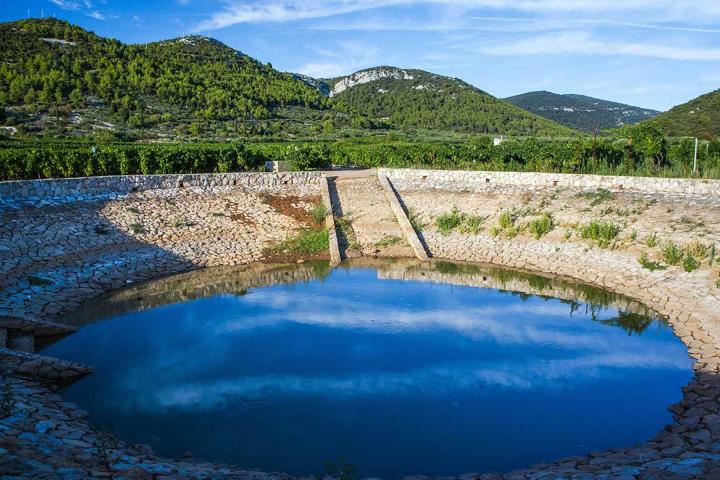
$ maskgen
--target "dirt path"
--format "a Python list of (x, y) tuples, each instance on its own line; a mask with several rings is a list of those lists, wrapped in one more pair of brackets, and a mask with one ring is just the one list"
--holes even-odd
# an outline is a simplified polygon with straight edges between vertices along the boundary
[(329, 186), (338, 233), (338, 241), (341, 255), (345, 258), (364, 256), (387, 257), (414, 257), (413, 252), (405, 239), (377, 178), (372, 171), (366, 171), (365, 175), (354, 171), (352, 175), (340, 175), (329, 179)]

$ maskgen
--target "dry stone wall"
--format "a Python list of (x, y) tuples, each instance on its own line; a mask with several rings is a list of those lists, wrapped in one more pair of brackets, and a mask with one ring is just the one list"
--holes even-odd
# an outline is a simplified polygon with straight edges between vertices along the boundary
[[(186, 478), (289, 479), (288, 475), (257, 472), (190, 459), (175, 460), (158, 457), (148, 447), (109, 440), (85, 419), (86, 413), (65, 402), (48, 381), (89, 373), (89, 368), (3, 348), (13, 332), (54, 327), (51, 323), (32, 325), (34, 319), (50, 320), (101, 293), (148, 278), (209, 265), (239, 265), (261, 260), (264, 246), (282, 239), (299, 227), (297, 221), (263, 202), (262, 193), (286, 196), (295, 208), (307, 208), (307, 196), (320, 196), (320, 174), (288, 174), (284, 173), (118, 177), (0, 183), (0, 354), (5, 389), (15, 402), (10, 415), (0, 420), (0, 474), (18, 478)], [(678, 265), (651, 272), (638, 264), (639, 253), (647, 251), (653, 259), (661, 260), (660, 246), (648, 251), (646, 237), (659, 232), (662, 241), (720, 243), (720, 181), (657, 179), (494, 172), (439, 172), (384, 169), (405, 209), (412, 210), (422, 243), (434, 258), (495, 264), (559, 275), (597, 285), (642, 302), (666, 317), (695, 360), (695, 379), (685, 387), (683, 400), (670, 408), (676, 420), (645, 443), (557, 461), (506, 474), (465, 474), (460, 479), (657, 479), (720, 478), (720, 289), (715, 286), (719, 270), (705, 259), (699, 271), (686, 272)], [(578, 234), (577, 225), (596, 217), (617, 224), (621, 232), (613, 244), (604, 249)], [(466, 215), (476, 215), (483, 227), (475, 232), (437, 232), (436, 216), (453, 208)], [(542, 212), (552, 214), (555, 230), (538, 239), (528, 235), (525, 222)], [(517, 228), (512, 234), (491, 232), (500, 211), (513, 211)], [(612, 198), (585, 195), (599, 188), (620, 192)], [(471, 275), (460, 281), (483, 284), (484, 279)], [(384, 275), (399, 276), (413, 274), (385, 271)]]
[(448, 190), (471, 190), (484, 185), (501, 185), (521, 187), (554, 188), (568, 188), (622, 190), (629, 190), (638, 192), (704, 195), (720, 196), (720, 180), (606, 176), (547, 173), (439, 170), (391, 169), (379, 169), (378, 174), (387, 176), (396, 187), (401, 189), (416, 188), (432, 188)]
[(88, 201), (98, 201), (114, 199), (133, 193), (151, 190), (159, 190), (166, 191), (175, 189), (194, 188), (202, 190), (226, 187), (244, 188), (255, 192), (278, 193), (294, 190), (301, 194), (315, 194), (322, 177), (318, 172), (288, 172), (278, 174), (266, 173), (187, 174), (183, 175), (140, 175), (93, 177), (64, 179), (53, 179), (0, 182), (0, 208), (28, 206), (41, 206)]

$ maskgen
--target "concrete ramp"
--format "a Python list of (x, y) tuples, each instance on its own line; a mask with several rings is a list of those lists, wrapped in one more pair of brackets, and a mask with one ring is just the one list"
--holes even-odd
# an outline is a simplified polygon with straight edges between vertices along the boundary
[(339, 251), (344, 259), (362, 256), (379, 257), (415, 257), (415, 253), (409, 244), (374, 170), (364, 173), (354, 172), (350, 175), (345, 176), (341, 173), (328, 179), (330, 193), (338, 236)]

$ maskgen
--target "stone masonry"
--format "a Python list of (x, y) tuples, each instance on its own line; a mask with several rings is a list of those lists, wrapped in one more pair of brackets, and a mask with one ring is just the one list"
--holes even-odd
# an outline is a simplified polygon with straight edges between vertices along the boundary
[[(61, 398), (61, 382), (89, 373), (91, 368), (36, 355), (32, 351), (34, 337), (63, 329), (53, 321), (97, 295), (146, 279), (206, 266), (253, 264), (263, 259), (265, 248), (293, 233), (301, 224), (263, 199), (265, 194), (285, 197), (297, 209), (309, 209), (320, 195), (320, 174), (286, 173), (118, 177), (0, 183), (0, 361), (2, 376), (0, 406), (9, 414), (0, 420), (0, 479), (187, 478), (289, 479), (287, 474), (247, 471), (240, 467), (216, 465), (194, 459), (161, 459), (144, 445), (129, 445), (97, 430), (86, 418), (87, 414)], [(407, 212), (412, 210), (419, 237), (431, 257), (494, 264), (557, 275), (595, 285), (641, 302), (666, 318), (695, 360), (695, 374), (680, 403), (670, 406), (675, 421), (642, 444), (557, 461), (506, 474), (468, 473), (460, 479), (720, 479), (720, 271), (713, 246), (720, 245), (720, 182), (687, 180), (483, 172), (449, 172), (384, 170)], [(379, 231), (401, 231), (386, 221), (386, 207), (373, 218), (373, 204), (382, 205), (382, 190), (349, 180), (341, 187), (352, 195), (335, 195), (333, 209), (344, 211), (350, 198), (368, 218), (351, 224), (358, 238), (369, 238), (365, 244), (384, 243)], [(454, 210), (477, 219), (478, 228), (440, 233), (436, 225), (437, 217)], [(701, 266), (690, 272), (664, 261), (663, 248), (670, 243), (694, 253)], [(582, 235), (583, 226), (594, 220), (612, 223), (619, 232), (606, 247)], [(552, 230), (537, 238), (528, 231), (531, 220), (547, 215), (552, 218)], [(511, 212), (513, 229), (498, 228), (501, 213)], [(643, 267), (638, 260), (643, 255), (662, 267), (653, 271)], [(402, 240), (398, 257), (414, 255)], [(381, 230), (364, 231), (364, 225), (385, 225)]]

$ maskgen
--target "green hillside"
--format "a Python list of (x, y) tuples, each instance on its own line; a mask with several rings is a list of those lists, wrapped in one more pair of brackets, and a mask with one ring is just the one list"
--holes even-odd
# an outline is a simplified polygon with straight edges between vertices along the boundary
[(419, 70), (406, 70), (393, 67), (377, 67), (357, 72), (350, 76), (326, 80), (333, 100), (341, 103), (345, 109), (367, 117), (374, 122), (384, 122), (397, 129), (437, 129), (480, 134), (531, 135), (540, 136), (571, 135), (577, 132), (535, 115), (494, 97), (458, 79), (446, 77)]
[(665, 134), (673, 136), (692, 136), (709, 140), (720, 137), (720, 89), (714, 91), (696, 98), (684, 104), (679, 105), (660, 115), (652, 121), (663, 128)]
[(117, 41), (102, 38), (66, 22), (53, 19), (34, 19), (0, 24), (0, 105), (4, 107), (4, 120), (7, 125), (22, 125), (29, 131), (51, 129), (66, 133), (125, 127), (138, 130), (150, 128), (170, 134), (228, 122), (227, 128), (258, 128), (259, 121), (274, 118), (284, 109), (295, 108), (322, 112), (328, 109), (328, 100), (316, 90), (288, 74), (279, 72), (213, 39), (195, 36), (142, 45), (125, 45)]
[[(574, 131), (524, 111), (459, 80), (417, 70), (371, 69), (338, 79), (322, 80), (281, 72), (211, 38), (192, 36), (147, 44), (130, 45), (101, 37), (64, 21), (49, 18), (0, 23), (0, 133), (14, 137), (43, 136), (58, 138), (93, 135), (122, 140), (228, 140), (261, 136), (282, 139), (311, 138), (349, 138), (392, 135), (404, 139), (462, 140), (477, 134), (525, 136), (577, 135)], [(378, 70), (389, 74), (371, 78)], [(403, 78), (392, 78), (403, 72)]]
[(569, 94), (558, 94), (546, 91), (535, 91), (506, 98), (505, 100), (519, 107), (543, 117), (575, 129), (587, 132), (599, 132), (603, 130), (617, 128), (621, 126), (635, 124), (652, 118), (661, 113), (657, 111), (609, 101), (581, 95)]

